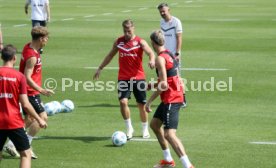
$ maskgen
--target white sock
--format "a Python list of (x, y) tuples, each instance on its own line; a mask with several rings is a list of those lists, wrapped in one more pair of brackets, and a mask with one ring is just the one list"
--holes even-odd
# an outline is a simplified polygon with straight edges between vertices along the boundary
[(183, 168), (190, 168), (192, 164), (191, 164), (190, 160), (189, 160), (187, 155), (185, 155), (181, 157), (180, 160), (183, 166)]
[(170, 152), (170, 149), (168, 148), (169, 149), (163, 150), (164, 160), (167, 160), (165, 161), (171, 162), (173, 160)]
[(14, 145), (10, 139), (9, 139), (6, 145), (10, 147), (14, 147)]
[(27, 134), (28, 139), (29, 141), (30, 146), (31, 145), (33, 138), (33, 137)]
[(142, 126), (143, 132), (148, 130), (148, 122), (142, 122)]
[(130, 117), (129, 119), (124, 120), (125, 122), (126, 128), (129, 129), (133, 128), (132, 125)]

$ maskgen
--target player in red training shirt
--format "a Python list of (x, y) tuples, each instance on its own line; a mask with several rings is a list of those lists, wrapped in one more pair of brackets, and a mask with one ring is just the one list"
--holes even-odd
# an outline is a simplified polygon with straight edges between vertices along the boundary
[(124, 35), (115, 40), (112, 48), (103, 61), (99, 67), (94, 75), (93, 79), (98, 79), (100, 75), (102, 69), (111, 62), (115, 55), (119, 52), (118, 56), (119, 62), (118, 85), (118, 94), (120, 105), (121, 113), (126, 125), (127, 133), (127, 139), (132, 139), (134, 130), (132, 126), (130, 114), (130, 110), (128, 105), (128, 101), (130, 98), (131, 92), (133, 91), (140, 112), (140, 116), (142, 124), (143, 129), (142, 134), (143, 138), (149, 138), (150, 136), (148, 129), (148, 115), (145, 110), (146, 98), (146, 92), (145, 75), (142, 64), (143, 52), (145, 52), (149, 57), (149, 67), (153, 69), (155, 62), (155, 58), (154, 53), (145, 40), (142, 39), (134, 34), (134, 25), (132, 20), (125, 20), (122, 24)]
[[(41, 101), (40, 94), (46, 96), (50, 96), (55, 93), (51, 90), (42, 88), (42, 63), (40, 54), (39, 50), (47, 44), (48, 40), (48, 31), (46, 27), (36, 26), (31, 31), (32, 41), (26, 44), (23, 49), (19, 69), (25, 76), (27, 80), (27, 92), (28, 98), (30, 102), (34, 108), (37, 114), (47, 123), (47, 114), (45, 111)], [(30, 144), (31, 144), (34, 136), (39, 132), (40, 128), (37, 122), (31, 118), (27, 114), (25, 117), (25, 128), (28, 129), (27, 134)], [(6, 146), (8, 150), (10, 155), (16, 154), (16, 151), (12, 150), (14, 145), (9, 141)], [(38, 157), (32, 152), (32, 158), (35, 159)], [(25, 113), (23, 109), (24, 115)]]
[(17, 150), (20, 154), (20, 168), (31, 168), (31, 152), (29, 143), (28, 139), (24, 130), (24, 121), (20, 112), (19, 102), (21, 104), (22, 108), (37, 121), (38, 125), (42, 128), (46, 128), (47, 126), (46, 122), (42, 119), (38, 115), (28, 100), (27, 93), (26, 83), (26, 79), (23, 74), (15, 70), (13, 67), (16, 61), (16, 48), (11, 45), (8, 45), (3, 48), (2, 52), (1, 57), (3, 61), (3, 65), (0, 69), (0, 132), (0, 161), (2, 158), (2, 152), (5, 141), (9, 138), (14, 144)]
[[(183, 145), (180, 140), (176, 135), (176, 131), (178, 126), (179, 116), (179, 111), (183, 101), (183, 88), (179, 74), (177, 62), (174, 56), (164, 47), (165, 39), (164, 35), (161, 30), (156, 30), (150, 36), (152, 45), (155, 51), (158, 55), (156, 59), (156, 65), (158, 77), (158, 84), (155, 91), (152, 95), (148, 101), (146, 105), (146, 111), (151, 113), (151, 103), (160, 95), (161, 100), (160, 104), (156, 110), (150, 125), (156, 136), (163, 151), (164, 159), (162, 160), (157, 165), (153, 166), (157, 168), (168, 166), (175, 167), (175, 163), (171, 155), (168, 144), (170, 144), (180, 159), (183, 166), (183, 168), (194, 168), (187, 156)], [(163, 124), (165, 126), (162, 128)]]

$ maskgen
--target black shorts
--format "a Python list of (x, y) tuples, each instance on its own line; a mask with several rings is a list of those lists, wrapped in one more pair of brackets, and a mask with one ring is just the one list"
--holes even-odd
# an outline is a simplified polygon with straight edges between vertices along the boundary
[(32, 20), (32, 27), (39, 26), (46, 27), (47, 22), (45, 21), (36, 20)]
[(8, 137), (11, 141), (12, 141), (18, 151), (21, 151), (28, 150), (30, 147), (28, 138), (23, 128), (17, 128), (19, 129), (4, 130), (0, 130), (0, 151), (4, 150), (3, 149), (3, 147)]
[(177, 129), (178, 125), (179, 115), (179, 111), (182, 104), (183, 103), (174, 103), (168, 104), (160, 103), (154, 114), (153, 118), (157, 118), (161, 120), (162, 121), (164, 125), (164, 129)]
[(130, 99), (131, 97), (131, 93), (133, 90), (134, 97), (135, 95), (136, 102), (142, 104), (146, 104), (146, 84), (145, 80), (119, 80), (118, 83), (118, 96), (119, 100), (126, 98)]
[[(45, 111), (43, 104), (41, 100), (40, 95), (36, 95), (32, 96), (28, 96), (29, 101), (35, 110), (37, 114), (39, 114)], [(27, 114), (23, 109), (23, 114), (25, 115)]]

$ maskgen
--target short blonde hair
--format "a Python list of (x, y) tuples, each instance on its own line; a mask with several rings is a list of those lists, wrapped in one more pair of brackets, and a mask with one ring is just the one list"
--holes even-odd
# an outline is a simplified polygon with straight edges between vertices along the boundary
[(151, 33), (150, 38), (154, 43), (160, 46), (163, 46), (165, 43), (165, 38), (163, 32), (159, 29), (160, 30), (156, 30)]
[(36, 27), (33, 27), (31, 32), (32, 40), (36, 40), (42, 37), (48, 36), (49, 33), (46, 27), (38, 26), (34, 26)]

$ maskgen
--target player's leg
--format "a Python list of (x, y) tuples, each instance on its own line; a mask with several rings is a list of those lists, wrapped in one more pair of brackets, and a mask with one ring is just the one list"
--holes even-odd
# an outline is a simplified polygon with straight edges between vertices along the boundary
[(2, 153), (4, 145), (6, 141), (7, 137), (6, 131), (2, 130), (0, 130), (0, 163), (2, 159)]
[(21, 151), (19, 152), (21, 157), (20, 162), (20, 168), (31, 168), (31, 150), (29, 149), (27, 150)]
[(126, 81), (119, 81), (118, 84), (118, 95), (120, 106), (120, 111), (123, 118), (126, 126), (126, 130), (127, 138), (130, 139), (133, 137), (133, 134), (134, 130), (131, 121), (131, 117), (130, 110), (128, 104), (128, 100), (130, 97), (131, 93), (129, 89), (129, 83)]
[[(29, 101), (35, 110), (42, 119), (43, 119), (46, 123), (48, 119), (47, 117), (47, 113), (46, 113), (41, 101), (40, 96), (41, 95), (37, 95), (33, 96), (29, 96)], [(41, 129), (39, 125), (36, 120), (32, 120), (32, 121), (29, 127), (28, 128), (27, 135), (29, 142), (30, 146), (31, 145), (33, 138), (40, 130)], [(32, 157), (33, 159), (37, 159), (38, 158), (34, 153), (31, 148)]]
[(148, 114), (145, 109), (146, 99), (146, 84), (145, 80), (136, 80), (138, 81), (134, 81), (133, 86), (133, 93), (136, 99), (138, 110), (139, 108), (140, 117), (142, 128), (142, 137), (145, 138), (150, 138), (150, 135), (148, 129)]
[(15, 146), (17, 150), (20, 154), (20, 168), (30, 168), (31, 166), (31, 156), (30, 145), (27, 137), (25, 132), (23, 128), (18, 128), (20, 129), (15, 129), (10, 132), (9, 137), (11, 141), (12, 141)]
[(189, 160), (184, 148), (184, 146), (181, 141), (176, 135), (176, 130), (178, 126), (179, 114), (180, 107), (183, 105), (180, 103), (177, 104), (170, 104), (168, 108), (167, 113), (169, 117), (166, 118), (164, 130), (164, 135), (166, 139), (172, 147), (180, 159), (182, 163), (182, 165), (186, 168), (194, 168)]
[(157, 138), (159, 143), (162, 150), (164, 159), (160, 160), (160, 162), (154, 166), (155, 168), (166, 167), (174, 167), (175, 165), (174, 161), (171, 155), (168, 142), (165, 138), (164, 136), (164, 132), (163, 123), (166, 117), (166, 115), (164, 115), (166, 111), (166, 105), (165, 105), (162, 103), (160, 103), (152, 119), (150, 124), (151, 128), (155, 134)]

